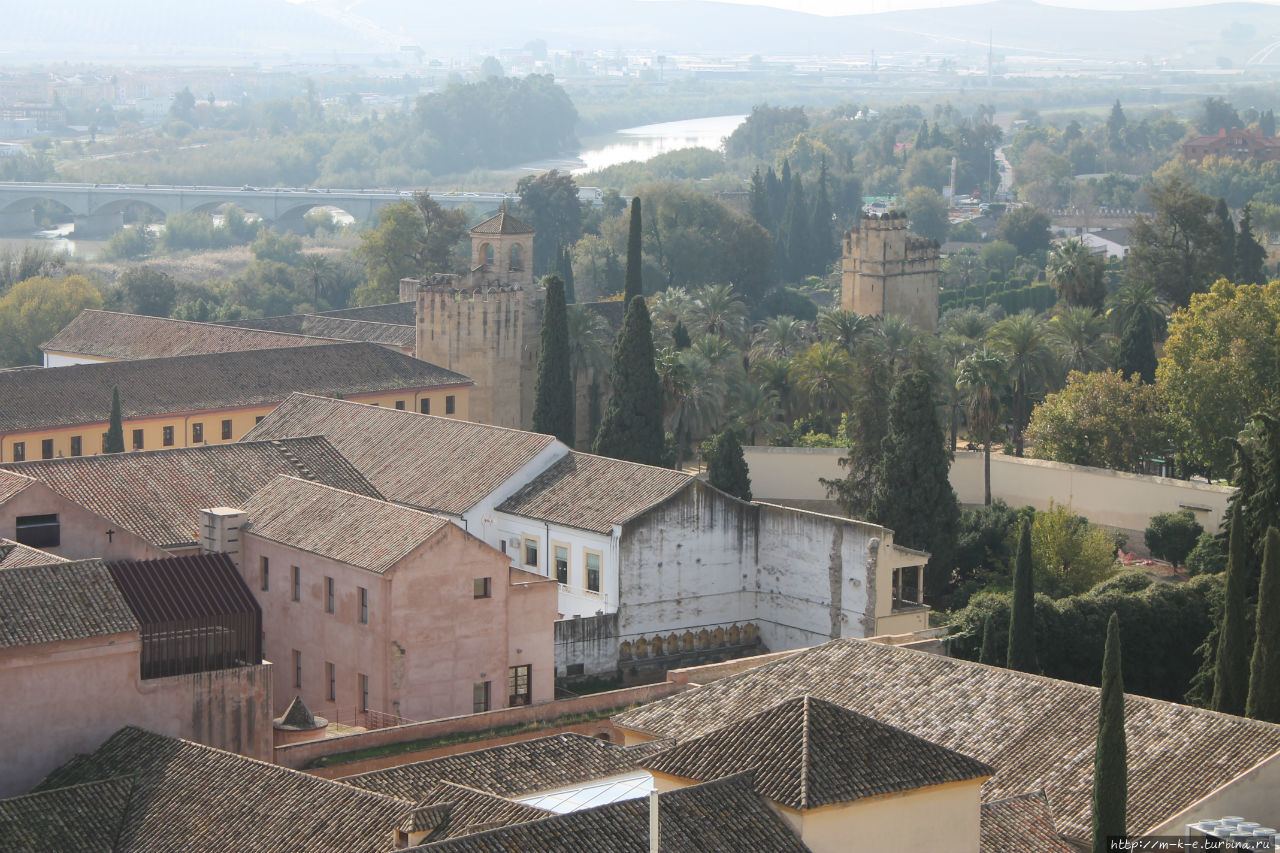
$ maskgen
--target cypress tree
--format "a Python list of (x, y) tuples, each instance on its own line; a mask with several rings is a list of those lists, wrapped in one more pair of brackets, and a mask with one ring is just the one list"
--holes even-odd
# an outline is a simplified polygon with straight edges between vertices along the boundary
[(1021, 526), (1015, 560), (1015, 569), (1013, 583), (1013, 597), (1008, 638), (1006, 664), (1007, 668), (1033, 673), (1038, 671), (1036, 660), (1034, 615), (1034, 586), (1031, 549), (1031, 519), (1023, 518)]
[(616, 253), (610, 250), (606, 253), (604, 271), (604, 292), (608, 294), (620, 294), (624, 286), (624, 274)]
[(564, 284), (558, 276), (550, 275), (543, 279), (546, 292), (532, 426), (534, 431), (552, 435), (570, 447), (574, 445), (576, 403), (572, 378), (566, 302)]
[(1248, 717), (1274, 723), (1280, 722), (1280, 531), (1271, 526), (1266, 533), (1262, 569), (1259, 587), (1257, 616), (1255, 621), (1256, 635), (1249, 677), (1249, 687), (1245, 712)]
[(1137, 375), (1143, 383), (1150, 384), (1154, 382), (1157, 362), (1154, 349), (1154, 337), (1149, 314), (1140, 310), (1129, 317), (1122, 330), (1117, 366), (1123, 375), (1127, 377)]
[(996, 666), (1000, 666), (996, 648), (994, 619), (993, 615), (987, 614), (983, 624), (983, 635), (979, 658), (980, 663)]
[(638, 196), (632, 199), (630, 214), (630, 227), (627, 252), (623, 296), (629, 312), (633, 298), (643, 295), (642, 270), (642, 222), (641, 201)]
[(787, 261), (786, 279), (799, 282), (806, 275), (811, 259), (809, 240), (809, 219), (807, 207), (804, 198), (801, 176), (797, 175), (790, 180), (790, 191), (785, 214), (780, 232), (784, 235)]
[(772, 166), (766, 169), (764, 181), (766, 194), (769, 204), (769, 218), (776, 224), (779, 220), (787, 198), (783, 193), (782, 186)]
[(592, 448), (596, 454), (653, 465), (663, 465), (666, 458), (665, 437), (662, 420), (662, 392), (656, 369), (650, 316), (643, 296), (635, 296), (628, 304), (622, 327), (615, 345), (610, 380), (613, 389)]
[(1093, 829), (1093, 853), (1104, 853), (1108, 850), (1107, 837), (1125, 835), (1127, 812), (1127, 744), (1124, 726), (1125, 712), (1118, 614), (1113, 612), (1108, 622), (1101, 681), (1098, 734), (1094, 766), (1092, 817)]
[(772, 234), (774, 230), (774, 221), (771, 214), (770, 201), (764, 177), (758, 167), (752, 173), (749, 191), (749, 212), (751, 217), (761, 226)]
[(1274, 110), (1269, 109), (1260, 117), (1259, 127), (1261, 134), (1265, 136), (1272, 137), (1276, 136), (1276, 122)]
[(959, 504), (949, 480), (950, 455), (934, 401), (932, 376), (922, 371), (915, 370), (904, 373), (894, 386), (889, 403), (888, 432), (882, 442), (882, 453), (870, 507), (870, 520), (895, 530), (895, 543), (928, 551), (931, 556), (926, 568), (925, 591), (935, 596), (943, 594), (951, 580), (954, 564), (953, 558), (959, 520)]
[(707, 465), (708, 481), (712, 486), (746, 501), (750, 501), (752, 496), (748, 468), (740, 441), (733, 430), (725, 430), (703, 442), (701, 449), (702, 456)]
[(922, 120), (915, 142), (914, 149), (917, 151), (923, 151), (930, 147), (929, 141), (930, 137), (927, 120)]
[(819, 175), (813, 208), (810, 235), (812, 263), (810, 269), (811, 274), (822, 275), (826, 270), (827, 264), (834, 260), (836, 247), (833, 237), (832, 221), (833, 213), (827, 186), (828, 180), (828, 171), (824, 156), (821, 161)]
[(556, 272), (563, 282), (565, 300), (566, 304), (575, 304), (576, 299), (571, 249), (566, 246), (562, 246), (558, 255)]
[(103, 448), (103, 453), (121, 453), (125, 451), (123, 432), (122, 415), (118, 385), (113, 387), (108, 430), (104, 439)]
[(1230, 523), (1228, 565), (1222, 619), (1218, 630), (1211, 708), (1224, 713), (1239, 715), (1244, 714), (1248, 692), (1249, 666), (1249, 631), (1246, 602), (1251, 579), (1251, 557), (1247, 544), (1241, 509), (1237, 503), (1231, 514)]
[(1265, 250), (1255, 238), (1251, 224), (1251, 206), (1246, 204), (1237, 232), (1236, 255), (1237, 268), (1235, 284), (1265, 284), (1264, 262), (1266, 255)]
[(685, 350), (690, 348), (692, 344), (691, 337), (687, 329), (684, 325), (682, 321), (678, 320), (672, 331), (672, 338), (675, 349), (680, 350)]
[(1219, 231), (1219, 252), (1218, 275), (1228, 279), (1233, 279), (1237, 271), (1236, 254), (1236, 247), (1237, 237), (1235, 225), (1224, 198), (1219, 198), (1214, 213), (1215, 225)]

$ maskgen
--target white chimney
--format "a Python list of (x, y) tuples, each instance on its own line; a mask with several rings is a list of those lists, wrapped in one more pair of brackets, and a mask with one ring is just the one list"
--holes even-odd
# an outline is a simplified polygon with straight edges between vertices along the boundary
[(241, 568), (241, 528), (248, 514), (242, 510), (226, 506), (199, 510), (200, 546), (203, 551), (216, 553), (220, 552), (228, 554), (237, 568)]
[(650, 814), (649, 822), (650, 834), (650, 853), (659, 853), (659, 792), (655, 789), (650, 792), (649, 796)]

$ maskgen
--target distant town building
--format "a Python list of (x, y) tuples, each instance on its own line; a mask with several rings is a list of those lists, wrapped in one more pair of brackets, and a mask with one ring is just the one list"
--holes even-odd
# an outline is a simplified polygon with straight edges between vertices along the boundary
[(1129, 233), (1127, 228), (1115, 228), (1083, 233), (1077, 238), (1089, 249), (1092, 254), (1104, 256), (1108, 259), (1115, 258), (1121, 259), (1128, 256), (1129, 250)]
[(1280, 160), (1280, 137), (1268, 137), (1257, 131), (1241, 128), (1231, 130), (1221, 129), (1217, 135), (1195, 137), (1183, 143), (1182, 150), (1183, 157), (1190, 161), (1198, 163), (1208, 156), (1225, 157), (1234, 159), (1267, 161)]
[(906, 217), (895, 211), (881, 216), (863, 215), (857, 228), (844, 233), (841, 308), (865, 315), (875, 316), (900, 315), (920, 329), (933, 332), (937, 330), (940, 277), (940, 248), (936, 241), (920, 237), (909, 231)]

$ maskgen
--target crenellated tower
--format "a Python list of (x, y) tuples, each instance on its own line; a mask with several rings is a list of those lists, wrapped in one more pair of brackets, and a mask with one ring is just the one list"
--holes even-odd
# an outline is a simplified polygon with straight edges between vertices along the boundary
[(857, 229), (845, 232), (843, 240), (842, 308), (873, 316), (900, 315), (922, 330), (936, 331), (938, 323), (938, 302), (940, 279), (940, 249), (936, 241), (909, 232), (905, 215), (891, 212), (881, 217), (864, 215)]

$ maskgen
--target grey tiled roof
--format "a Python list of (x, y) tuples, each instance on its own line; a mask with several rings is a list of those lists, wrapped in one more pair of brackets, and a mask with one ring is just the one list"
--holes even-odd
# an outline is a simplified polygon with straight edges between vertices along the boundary
[(52, 563), (67, 562), (62, 557), (6, 539), (0, 538), (0, 569), (28, 566), (47, 565)]
[(1065, 842), (1055, 829), (1051, 813), (1043, 792), (1036, 792), (981, 805), (980, 828), (980, 850), (984, 853), (1005, 853), (1012, 850), (1021, 853), (1076, 853), (1076, 848)]
[(244, 441), (306, 435), (324, 435), (389, 500), (416, 507), (458, 515), (472, 508), (555, 441), (547, 435), (300, 394), (290, 397), (245, 436)]
[[(95, 809), (99, 822), (81, 827), (85, 839), (102, 833), (115, 841), (109, 849), (145, 853), (177, 851), (233, 851), (251, 853), (271, 851), (340, 850), (349, 853), (384, 853), (391, 848), (391, 834), (414, 804), (179, 739), (162, 736), (131, 726), (119, 730), (97, 750), (55, 771), (39, 786), (40, 796), (0, 800), (0, 817), (14, 816), (12, 827), (0, 818), (0, 831), (30, 834), (53, 821), (68, 822), (64, 809), (76, 805), (64, 786), (132, 777), (135, 784), (114, 825), (108, 819), (120, 795), (109, 801), (104, 790)], [(24, 848), (42, 851), (85, 849), (73, 845)], [(34, 808), (18, 801), (39, 800)]]
[(469, 834), (480, 827), (506, 826), (546, 818), (553, 813), (548, 811), (460, 785), (444, 781), (430, 792), (400, 826), (406, 831), (430, 831), (425, 842), (433, 842)]
[(115, 844), (135, 783), (133, 777), (124, 776), (0, 800), (0, 850), (34, 853), (116, 853), (120, 848)]
[[(998, 773), (983, 786), (983, 799), (989, 802), (1044, 789), (1058, 830), (1074, 839), (1090, 837), (1092, 772), (1097, 730), (1098, 694), (1097, 688), (860, 640), (840, 639), (615, 716), (615, 725), (659, 737), (695, 738), (793, 697), (809, 693), (994, 766)], [(1126, 697), (1129, 785), (1129, 828), (1136, 833), (1152, 829), (1280, 750), (1280, 726), (1132, 695)]]
[(242, 507), (254, 492), (279, 475), (300, 477), (372, 497), (381, 496), (324, 438), (313, 436), (272, 441), (259, 441), (14, 463), (4, 466), (41, 481), (49, 487), (100, 516), (158, 546), (184, 545), (198, 541), (198, 509), (222, 506)]
[(317, 312), (316, 316), (326, 316), (397, 325), (416, 326), (416, 304), (412, 301), (407, 301), (360, 307)]
[[(789, 827), (753, 789), (750, 774), (741, 774), (660, 794), (659, 829), (662, 853), (694, 853), (742, 851), (746, 853), (798, 853), (808, 850)], [(517, 851), (542, 851), (546, 853), (646, 853), (649, 849), (649, 798), (638, 798), (478, 833), (413, 849), (427, 851), (467, 851), (471, 853), (513, 853)]]
[(809, 809), (953, 782), (979, 779), (994, 775), (994, 767), (829, 702), (801, 696), (697, 738), (684, 741), (644, 762), (645, 768), (682, 778), (707, 781), (747, 770), (754, 770), (756, 790), (767, 798), (795, 809)]
[(665, 743), (625, 747), (580, 734), (566, 733), (507, 744), (390, 768), (344, 778), (345, 783), (409, 800), (421, 800), (427, 797), (441, 781), (449, 781), (505, 797), (524, 795), (622, 774), (635, 770), (639, 762), (669, 744)]
[(31, 478), (0, 469), (0, 502), (6, 501), (26, 488), (34, 482)]
[(384, 573), (451, 522), (447, 518), (291, 477), (280, 476), (255, 493), (244, 507), (248, 514), (248, 531), (264, 538), (375, 572)]
[(601, 533), (610, 533), (614, 524), (620, 525), (675, 494), (693, 482), (693, 476), (678, 471), (572, 451), (499, 506), (501, 511)]
[(416, 330), (413, 325), (378, 322), (334, 315), (309, 313), (237, 320), (219, 324), (244, 328), (310, 335), (348, 341), (360, 341), (409, 348), (414, 347)]
[(0, 647), (10, 648), (138, 631), (139, 624), (103, 562), (97, 559), (3, 569), (0, 573)]
[(104, 429), (110, 413), (113, 386), (120, 387), (122, 415), (127, 418), (168, 413), (193, 413), (278, 404), (294, 392), (328, 395), (352, 395), (410, 389), (473, 385), (469, 377), (370, 343), (343, 343), (312, 347), (219, 353), (208, 355), (74, 365), (0, 375), (0, 398), (7, 402), (0, 410), (0, 432), (100, 423)]
[(86, 309), (40, 348), (44, 351), (113, 360), (130, 360), (288, 347), (326, 345), (337, 341), (314, 337), (221, 325), (90, 309)]
[(501, 212), (471, 228), (469, 233), (478, 235), (491, 234), (515, 234), (534, 233), (535, 229), (508, 213), (504, 207)]

